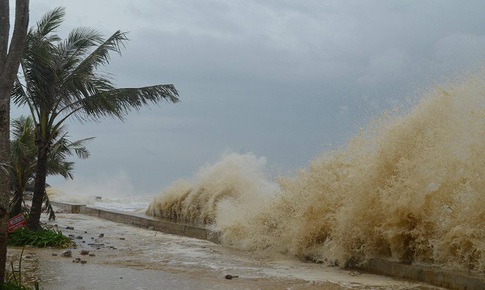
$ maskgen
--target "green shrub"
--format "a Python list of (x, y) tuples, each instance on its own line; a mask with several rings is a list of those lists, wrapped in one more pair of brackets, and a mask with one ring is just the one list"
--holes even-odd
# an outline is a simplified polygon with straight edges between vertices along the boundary
[(71, 245), (72, 241), (67, 237), (65, 236), (59, 231), (47, 229), (43, 229), (39, 231), (31, 231), (25, 228), (22, 228), (8, 234), (8, 246), (23, 246), (30, 245), (36, 247), (50, 247), (65, 248)]
[[(31, 290), (32, 288), (22, 285), (20, 285), (14, 282), (5, 282), (2, 286), (2, 288), (0, 289), (7, 290)], [(33, 289), (39, 289), (39, 283), (35, 281), (35, 285)]]

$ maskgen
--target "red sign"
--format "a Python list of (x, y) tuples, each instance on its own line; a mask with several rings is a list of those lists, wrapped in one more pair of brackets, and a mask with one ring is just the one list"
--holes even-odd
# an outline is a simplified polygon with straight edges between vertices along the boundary
[(13, 217), (9, 220), (8, 227), (8, 232), (10, 233), (16, 230), (25, 226), (26, 226), (26, 220), (23, 214), (22, 213)]

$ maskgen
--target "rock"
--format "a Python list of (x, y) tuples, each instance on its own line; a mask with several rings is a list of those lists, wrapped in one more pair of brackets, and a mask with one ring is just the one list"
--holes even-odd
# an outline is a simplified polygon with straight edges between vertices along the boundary
[(105, 245), (104, 244), (96, 243), (88, 243), (89, 246), (97, 247), (101, 247)]
[(65, 251), (60, 255), (63, 257), (72, 257), (72, 252), (71, 250), (67, 250)]
[(357, 271), (351, 271), (350, 270), (349, 275), (353, 276), (357, 276), (361, 275), (361, 273)]

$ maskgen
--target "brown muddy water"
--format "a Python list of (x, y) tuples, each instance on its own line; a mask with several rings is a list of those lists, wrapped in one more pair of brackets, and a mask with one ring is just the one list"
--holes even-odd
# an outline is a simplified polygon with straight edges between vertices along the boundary
[(310, 258), (328, 265), (344, 265), (355, 260), (362, 261), (373, 258), (410, 262), (448, 270), (471, 271), (480, 275), (485, 274), (485, 101), (485, 79), (482, 74), (458, 82), (432, 88), (421, 96), (415, 96), (419, 100), (413, 108), (399, 108), (376, 117), (344, 146), (336, 150), (323, 152), (294, 175), (272, 178), (263, 158), (250, 154), (228, 154), (213, 165), (204, 167), (192, 178), (175, 182), (151, 202), (146, 213), (153, 216), (206, 225), (221, 233), (221, 240), (224, 245), (256, 253), (275, 253), (292, 257)]
[[(72, 257), (62, 257), (64, 249), (47, 249), (25, 248), (22, 261), (22, 270), (27, 283), (37, 280), (43, 289), (271, 289), (441, 289), (436, 287), (369, 274), (343, 270), (318, 264), (306, 263), (283, 256), (267, 256), (229, 248), (206, 241), (166, 234), (115, 223), (83, 215), (67, 214), (59, 214), (57, 221), (47, 223), (56, 226), (66, 235), (71, 235), (78, 247), (67, 249), (72, 251)], [(9, 256), (16, 266), (21, 249), (9, 248)], [(230, 280), (226, 279), (226, 275), (239, 276)], [(75, 230), (65, 229), (69, 226)]]

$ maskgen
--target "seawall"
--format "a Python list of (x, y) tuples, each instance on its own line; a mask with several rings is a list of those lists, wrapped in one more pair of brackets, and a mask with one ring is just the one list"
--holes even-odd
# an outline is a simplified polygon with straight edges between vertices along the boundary
[[(389, 261), (382, 259), (372, 259), (365, 264), (352, 268), (372, 273), (427, 283), (433, 285), (450, 289), (463, 290), (485, 290), (485, 275), (456, 271), (445, 270), (433, 267), (414, 265), (410, 265)], [(185, 236), (193, 238), (208, 240), (216, 243), (220, 243), (220, 234), (202, 226), (179, 223), (173, 221), (156, 218), (137, 213), (133, 213), (107, 209), (93, 206), (89, 206), (78, 204), (51, 202), (52, 205), (67, 212), (89, 215), (120, 223), (126, 224), (158, 231), (170, 234)]]

